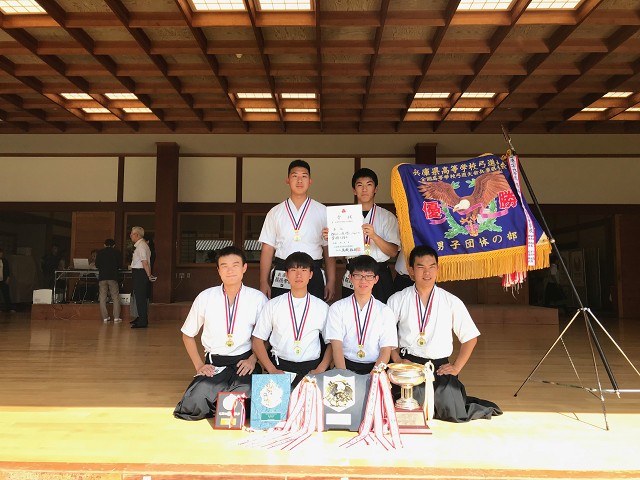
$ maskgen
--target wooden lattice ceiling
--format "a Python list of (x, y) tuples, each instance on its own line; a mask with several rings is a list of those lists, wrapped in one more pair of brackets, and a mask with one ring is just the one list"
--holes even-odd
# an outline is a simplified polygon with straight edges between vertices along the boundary
[[(518, 133), (636, 133), (640, 132), (640, 0), (582, 0), (575, 9), (542, 11), (529, 8), (532, 0), (513, 0), (506, 11), (461, 11), (460, 0), (314, 0), (309, 11), (263, 11), (256, 0), (243, 0), (244, 11), (198, 12), (188, 0), (38, 0), (44, 14), (0, 14), (0, 133), (247, 133), (497, 133), (501, 124)], [(71, 93), (86, 94), (77, 99), (62, 96)], [(108, 93), (130, 94), (119, 98)]]

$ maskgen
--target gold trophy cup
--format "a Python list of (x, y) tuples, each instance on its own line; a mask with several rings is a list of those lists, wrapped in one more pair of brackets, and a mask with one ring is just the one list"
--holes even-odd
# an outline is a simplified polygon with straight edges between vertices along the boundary
[(413, 387), (422, 384), (425, 380), (425, 373), (423, 365), (412, 363), (393, 363), (388, 365), (388, 375), (390, 380), (401, 387), (401, 397), (395, 403), (395, 409), (400, 433), (431, 433), (426, 421), (425, 411), (413, 397)]

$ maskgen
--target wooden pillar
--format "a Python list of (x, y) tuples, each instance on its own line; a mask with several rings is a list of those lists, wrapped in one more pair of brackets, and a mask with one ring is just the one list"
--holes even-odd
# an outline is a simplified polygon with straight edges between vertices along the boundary
[(616, 283), (617, 310), (619, 318), (640, 318), (640, 282), (637, 266), (637, 239), (640, 234), (640, 215), (626, 214), (616, 214), (615, 219)]
[(173, 299), (173, 290), (172, 286), (175, 273), (177, 228), (178, 179), (179, 175), (179, 145), (172, 142), (162, 142), (157, 144), (156, 191), (155, 214), (155, 235), (154, 239), (156, 251), (156, 260), (153, 272), (158, 278), (153, 289), (153, 301), (161, 303), (171, 303)]
[(436, 152), (437, 144), (435, 143), (419, 143), (415, 145), (415, 163), (420, 164), (435, 165), (437, 158)]

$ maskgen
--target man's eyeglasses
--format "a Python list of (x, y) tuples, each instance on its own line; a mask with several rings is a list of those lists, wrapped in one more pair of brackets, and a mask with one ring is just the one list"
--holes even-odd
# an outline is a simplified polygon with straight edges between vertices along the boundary
[(373, 281), (377, 275), (373, 274), (362, 274), (354, 273), (350, 275), (352, 279), (357, 281), (364, 280), (369, 281)]

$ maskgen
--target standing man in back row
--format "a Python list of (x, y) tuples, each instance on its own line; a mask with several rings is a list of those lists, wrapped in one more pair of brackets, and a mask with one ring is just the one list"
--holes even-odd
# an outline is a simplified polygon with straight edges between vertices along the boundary
[[(292, 253), (299, 251), (309, 254), (313, 260), (312, 276), (308, 286), (309, 293), (326, 301), (333, 299), (335, 288), (335, 259), (328, 256), (327, 242), (323, 240), (322, 232), (326, 224), (326, 206), (307, 197), (311, 183), (310, 166), (306, 161), (298, 159), (290, 163), (286, 182), (290, 188), (290, 198), (272, 208), (267, 215), (259, 239), (262, 244), (260, 263), (260, 290), (270, 298), (287, 293), (291, 288), (286, 276), (285, 259)], [(321, 268), (323, 256), (325, 260), (326, 280)]]

